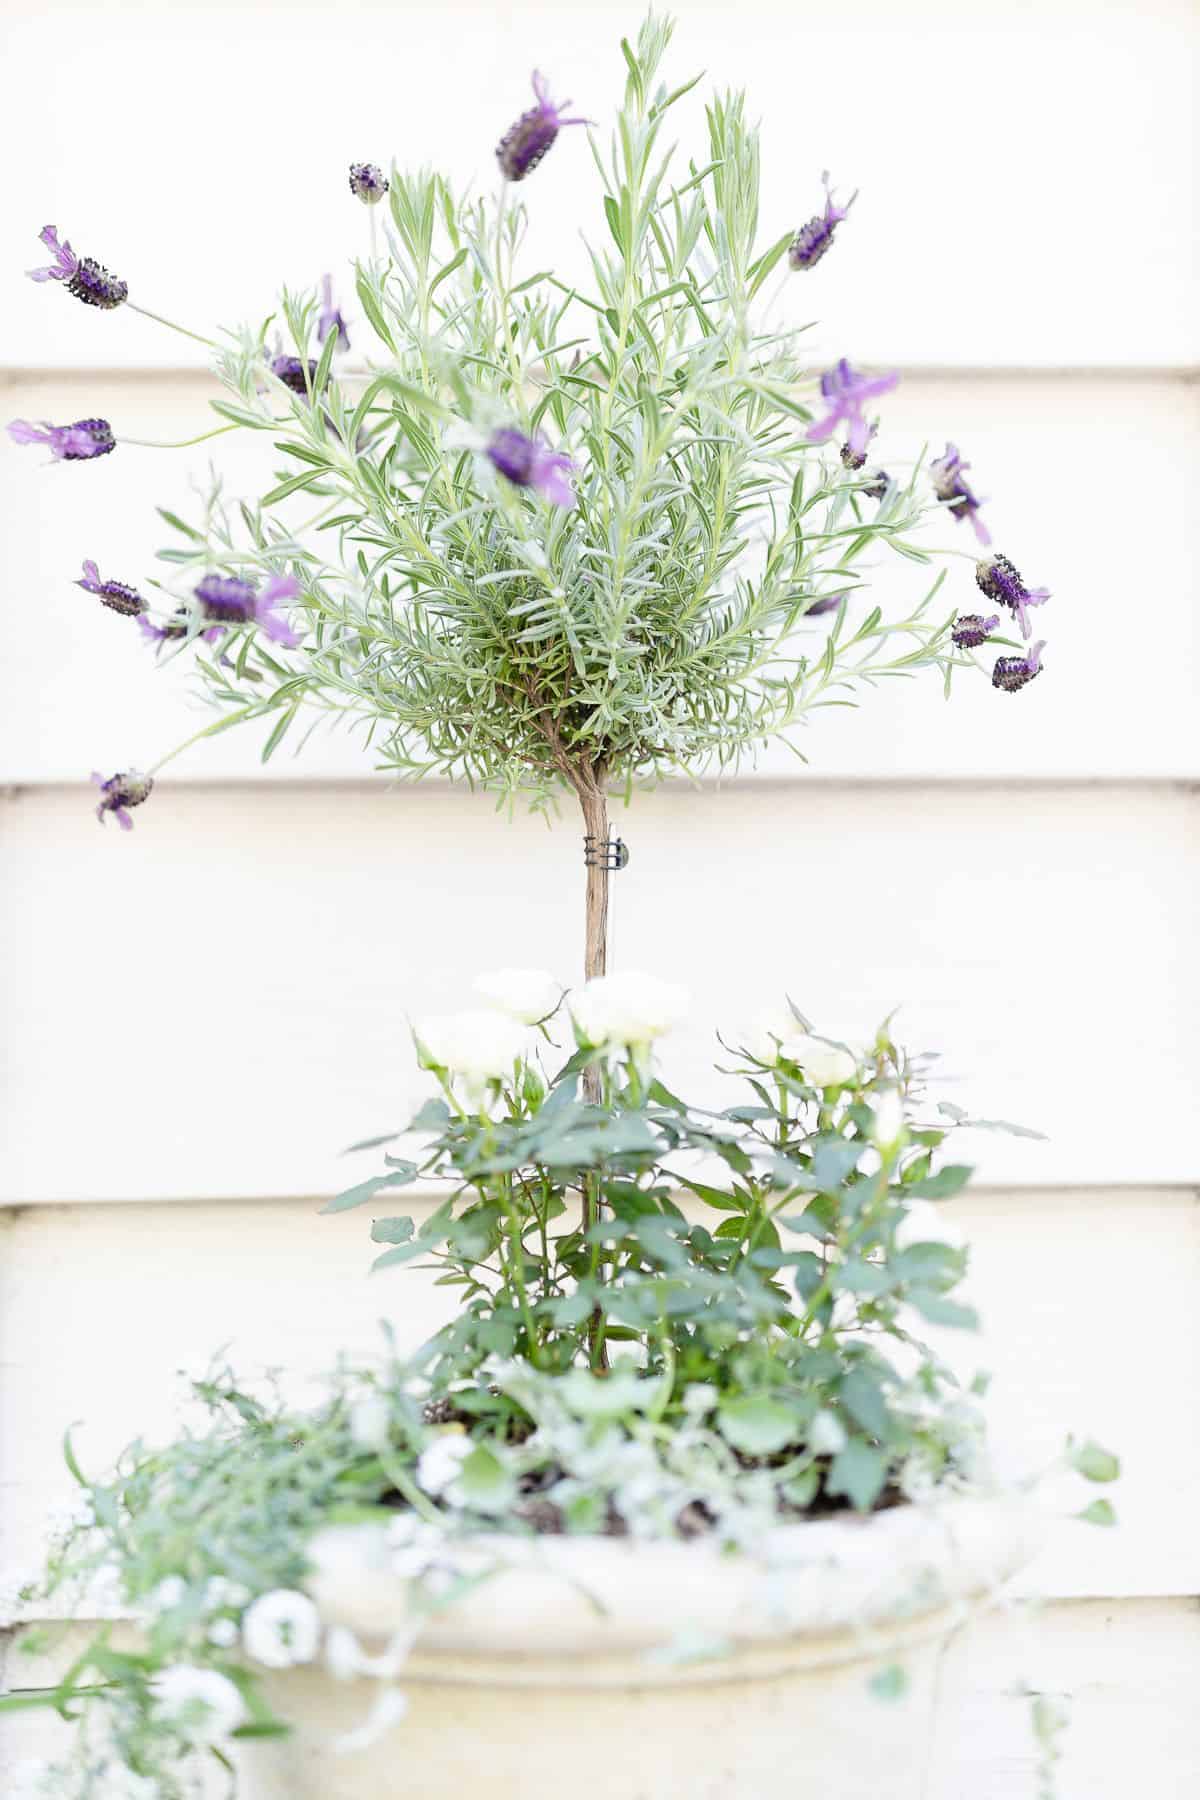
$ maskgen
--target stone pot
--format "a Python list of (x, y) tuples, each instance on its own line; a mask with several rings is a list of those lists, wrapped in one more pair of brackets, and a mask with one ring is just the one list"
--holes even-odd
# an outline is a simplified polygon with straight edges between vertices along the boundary
[[(238, 1752), (246, 1800), (679, 1800), (921, 1800), (936, 1708), (939, 1662), (948, 1642), (1037, 1549), (1042, 1527), (1028, 1500), (954, 1497), (932, 1504), (778, 1527), (752, 1554), (727, 1554), (706, 1543), (575, 1537), (479, 1538), (471, 1545), (496, 1571), (425, 1622), (397, 1680), (409, 1700), (406, 1717), (367, 1749), (348, 1753), (334, 1745), (369, 1715), (377, 1688), (369, 1680), (336, 1680), (317, 1665), (278, 1673), (266, 1684), (272, 1702), (297, 1731), (289, 1740), (248, 1742)], [(327, 1623), (348, 1628), (374, 1649), (405, 1628), (408, 1583), (392, 1573), (383, 1529), (354, 1525), (322, 1534), (312, 1590)], [(905, 1673), (900, 1697), (881, 1697), (897, 1685), (896, 1667)]]

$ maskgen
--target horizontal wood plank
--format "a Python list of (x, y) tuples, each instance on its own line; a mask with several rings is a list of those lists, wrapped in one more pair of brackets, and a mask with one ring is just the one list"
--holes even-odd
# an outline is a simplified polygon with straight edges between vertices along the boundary
[[(1086, 0), (1047, 0), (1035, 10), (916, 0), (901, 13), (885, 0), (825, 10), (749, 0), (736, 11), (685, 0), (668, 74), (678, 82), (706, 69), (704, 88), (744, 85), (763, 128), (763, 242), (819, 210), (821, 169), (830, 166), (842, 192), (862, 190), (832, 257), (788, 286), (791, 317), (824, 320), (820, 340), (863, 359), (932, 363), (1193, 366), (1197, 352), (1194, 217), (1193, 77), (1197, 21), (1186, 0), (1092, 9)], [(5, 24), (12, 66), (56, 69), (55, 130), (45, 132), (41, 84), (15, 82), (2, 126), (12, 160), (36, 140), (36, 174), (11, 186), (0, 207), (2, 240), (34, 267), (39, 224), (53, 218), (85, 249), (125, 275), (139, 302), (203, 332), (270, 312), (280, 283), (302, 286), (368, 249), (367, 215), (346, 190), (351, 159), (440, 166), (478, 190), (494, 183), (494, 143), (529, 102), (529, 70), (536, 64), (606, 132), (625, 77), (616, 41), (636, 26), (637, 9), (604, 0), (564, 8), (547, 0), (517, 0), (503, 8), (345, 0), (332, 41), (324, 10), (269, 0), (233, 8), (197, 0), (87, 7), (60, 0), (10, 0)], [(5, 354), (28, 366), (176, 358), (185, 342), (126, 311), (107, 317), (20, 281), (9, 287)], [(583, 133), (567, 132), (525, 190), (532, 217), (524, 265), (587, 277), (580, 227), (597, 243), (607, 240)], [(311, 128), (281, 133), (273, 82), (333, 65)], [(702, 161), (705, 142), (701, 93), (684, 102), (674, 134)], [(365, 120), (363, 81), (370, 96), (398, 95)], [(219, 125), (221, 95), (236, 109), (237, 130)], [(94, 109), (103, 95), (104, 133), (97, 140)]]
[[(1200, 560), (1187, 521), (1200, 478), (1200, 385), (1182, 379), (974, 375), (958, 377), (911, 376), (887, 403), (881, 454), (898, 473), (930, 442), (936, 455), (951, 438), (970, 456), (997, 542), (1033, 584), (1050, 586), (1054, 597), (1037, 617), (1038, 635), (1048, 639), (1043, 676), (1017, 696), (994, 692), (983, 677), (963, 672), (948, 703), (933, 673), (839, 696), (852, 704), (826, 708), (746, 764), (747, 773), (788, 779), (1195, 778), (1200, 772), (1194, 698), (1200, 679)], [(16, 529), (0, 545), (1, 609), (9, 622), (7, 704), (0, 715), (0, 781), (85, 781), (93, 766), (148, 766), (217, 715), (202, 709), (183, 658), (161, 671), (134, 626), (73, 586), (84, 557), (135, 585), (171, 575), (153, 556), (172, 537), (153, 511), (157, 504), (197, 516), (194, 483), (205, 479), (210, 452), (226, 474), (229, 493), (260, 492), (259, 477), (272, 480), (270, 446), (241, 433), (187, 450), (161, 454), (127, 445), (93, 467), (50, 467), (41, 452), (0, 444)], [(217, 389), (204, 376), (12, 378), (0, 396), (6, 415), (68, 419), (100, 413), (130, 437), (177, 441), (206, 429), (208, 399)], [(256, 725), (195, 746), (171, 765), (172, 780), (363, 778), (376, 760), (358, 732), (330, 731), (322, 724), (300, 751), (298, 730), (264, 769), (259, 755), (269, 727)], [(969, 531), (946, 518), (930, 541), (952, 551), (938, 615), (978, 608)], [(879, 602), (891, 619), (907, 616), (935, 573), (888, 556), (854, 610)], [(1147, 605), (1169, 654), (1152, 661), (1133, 651)], [(819, 654), (826, 633), (819, 619), (798, 634), (797, 649)], [(1151, 480), (1135, 510), (1123, 496), (1132, 470)], [(1114, 529), (1137, 550), (1137, 595), (1128, 556), (1114, 554)], [(1121, 447), (1119, 460), (1097, 450), (1098, 419)], [(293, 503), (295, 524), (310, 514), (302, 496)]]
[[(497, 817), (487, 798), (422, 790), (177, 788), (163, 783), (127, 835), (98, 827), (85, 792), (20, 793), (1, 806), (0, 966), (13, 1055), (0, 1113), (0, 1193), (11, 1205), (40, 1200), (303, 1195), (335, 1191), (355, 1176), (337, 1151), (403, 1117), (414, 1074), (408, 1019), (469, 1004), (476, 971), (537, 963), (571, 984), (581, 958), (583, 872), (579, 822)], [(619, 820), (633, 857), (613, 886), (613, 962), (687, 983), (693, 998), (690, 1019), (663, 1044), (663, 1069), (693, 1099), (733, 1103), (735, 1081), (713, 1075), (717, 1028), (735, 1036), (784, 990), (823, 1031), (862, 1040), (895, 1007), (906, 1043), (942, 1054), (936, 1091), (987, 1118), (1010, 1118), (1050, 1134), (1046, 1144), (979, 1133), (963, 1144), (984, 1179), (1005, 1185), (1191, 1183), (1200, 1177), (1192, 1110), (1192, 1022), (1200, 1008), (1200, 953), (1193, 928), (1200, 850), (1197, 797), (1173, 789), (735, 787), (641, 796)], [(1112, 1082), (1155, 1093), (1152, 1125), (1113, 1119)]]

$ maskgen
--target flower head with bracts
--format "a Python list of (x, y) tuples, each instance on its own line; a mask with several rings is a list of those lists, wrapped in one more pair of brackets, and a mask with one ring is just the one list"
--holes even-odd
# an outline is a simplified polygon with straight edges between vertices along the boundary
[(519, 182), (535, 169), (549, 151), (562, 127), (590, 123), (582, 117), (566, 117), (563, 109), (572, 103), (566, 100), (561, 107), (550, 100), (545, 79), (537, 70), (533, 72), (532, 83), (537, 105), (522, 114), (500, 141), (495, 153), (501, 170), (507, 181)]

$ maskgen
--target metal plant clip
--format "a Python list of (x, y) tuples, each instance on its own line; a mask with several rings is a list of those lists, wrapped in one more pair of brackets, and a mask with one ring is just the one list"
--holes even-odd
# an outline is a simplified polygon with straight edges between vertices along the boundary
[(618, 871), (627, 867), (630, 859), (630, 849), (620, 837), (603, 840), (587, 834), (584, 838), (585, 852), (585, 867), (603, 867), (611, 871)]

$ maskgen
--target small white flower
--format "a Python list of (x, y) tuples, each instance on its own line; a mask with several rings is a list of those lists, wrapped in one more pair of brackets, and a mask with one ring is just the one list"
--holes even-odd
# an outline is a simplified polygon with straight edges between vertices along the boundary
[(682, 1401), (684, 1411), (693, 1417), (699, 1418), (708, 1414), (718, 1404), (719, 1392), (715, 1386), (705, 1383), (692, 1383), (684, 1391)]
[(203, 1602), (205, 1612), (212, 1613), (228, 1610), (239, 1611), (247, 1605), (252, 1597), (250, 1590), (242, 1584), (221, 1576), (213, 1576), (206, 1584)]
[(408, 1708), (407, 1697), (399, 1690), (385, 1685), (380, 1691), (368, 1716), (360, 1727), (334, 1740), (332, 1748), (338, 1754), (351, 1754), (371, 1747), (404, 1717)]
[(231, 1680), (216, 1670), (185, 1664), (176, 1664), (163, 1669), (152, 1681), (151, 1686), (161, 1712), (169, 1723), (184, 1736), (200, 1743), (214, 1743), (223, 1739), (244, 1721), (245, 1709), (240, 1692)]
[(872, 1098), (873, 1115), (872, 1134), (873, 1142), (883, 1150), (892, 1150), (905, 1139), (905, 1116), (903, 1100), (898, 1088), (890, 1087)]
[(355, 1398), (349, 1409), (349, 1427), (351, 1436), (356, 1446), (367, 1451), (383, 1451), (389, 1446), (391, 1409), (385, 1396), (376, 1390), (368, 1390)]
[(525, 1047), (525, 1032), (516, 1022), (498, 1011), (479, 1009), (429, 1017), (418, 1023), (415, 1032), (419, 1045), (432, 1062), (474, 1085), (509, 1076)]
[(855, 1058), (847, 1051), (824, 1039), (803, 1033), (790, 1036), (781, 1044), (780, 1053), (783, 1058), (797, 1064), (808, 1081), (814, 1086), (824, 1089), (843, 1085), (853, 1080), (857, 1070)]
[(430, 1495), (451, 1497), (451, 1491), (467, 1458), (471, 1455), (474, 1447), (469, 1438), (462, 1432), (449, 1432), (438, 1435), (422, 1450), (416, 1468), (416, 1478), (421, 1487)]
[(171, 1575), (160, 1581), (150, 1594), (150, 1602), (155, 1611), (161, 1613), (171, 1611), (181, 1603), (187, 1592), (187, 1583), (179, 1575)]
[(242, 1622), (242, 1641), (247, 1654), (254, 1660), (267, 1667), (285, 1668), (312, 1661), (319, 1647), (321, 1629), (319, 1613), (313, 1601), (301, 1591), (280, 1589), (262, 1596), (249, 1607)]
[(814, 1455), (836, 1455), (844, 1448), (847, 1441), (847, 1433), (837, 1417), (830, 1411), (821, 1408), (815, 1415), (807, 1433), (807, 1446)]
[(207, 1639), (214, 1647), (225, 1649), (232, 1648), (238, 1641), (240, 1633), (238, 1623), (230, 1617), (219, 1617), (210, 1624), (207, 1633)]
[(570, 1008), (581, 1039), (593, 1048), (615, 1043), (641, 1048), (667, 1032), (687, 1014), (688, 993), (684, 987), (633, 971), (597, 977), (570, 998)]
[(963, 1249), (965, 1240), (959, 1228), (947, 1218), (945, 1209), (929, 1201), (917, 1199), (908, 1203), (905, 1213), (895, 1229), (894, 1241), (897, 1251), (903, 1251), (918, 1243), (930, 1243), (941, 1244), (953, 1249)]
[(546, 971), (523, 969), (502, 969), (480, 975), (474, 982), (475, 991), (500, 1012), (526, 1026), (536, 1024), (554, 1011), (561, 997), (562, 987)]

